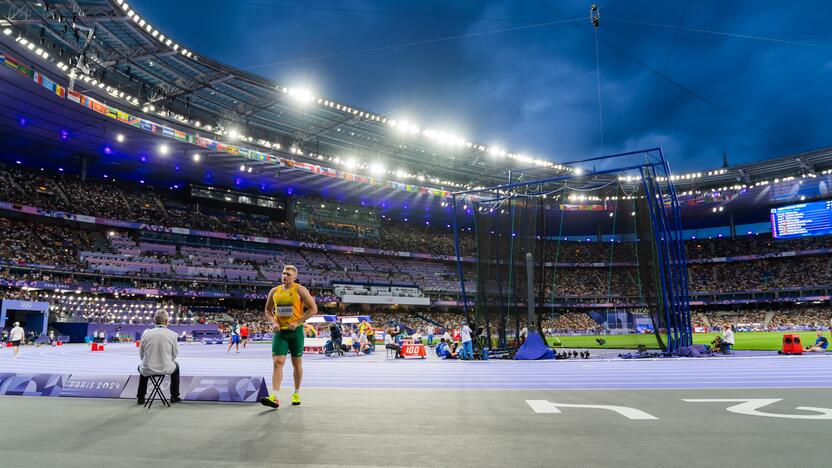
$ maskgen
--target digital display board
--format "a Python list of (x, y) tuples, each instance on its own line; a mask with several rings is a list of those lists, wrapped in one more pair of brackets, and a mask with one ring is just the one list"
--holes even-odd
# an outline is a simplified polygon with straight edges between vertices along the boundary
[(773, 237), (779, 239), (785, 239), (809, 236), (832, 234), (832, 200), (784, 206), (771, 209), (770, 213)]

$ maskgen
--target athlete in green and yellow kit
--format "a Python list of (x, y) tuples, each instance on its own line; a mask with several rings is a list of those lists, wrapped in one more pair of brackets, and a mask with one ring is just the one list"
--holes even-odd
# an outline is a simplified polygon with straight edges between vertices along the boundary
[(307, 319), (317, 314), (317, 307), (313, 298), (306, 288), (296, 283), (298, 272), (297, 267), (290, 265), (285, 265), (282, 274), (282, 284), (274, 288), (269, 292), (265, 308), (265, 315), (273, 324), (272, 354), (273, 360), (272, 393), (260, 400), (261, 404), (275, 408), (279, 407), (278, 394), (283, 376), (283, 370), (286, 360), (286, 354), (290, 353), (293, 367), (294, 389), (291, 400), (293, 405), (300, 405), (300, 399), (299, 392), (303, 375), (302, 366), (302, 358), (304, 343), (303, 325)]

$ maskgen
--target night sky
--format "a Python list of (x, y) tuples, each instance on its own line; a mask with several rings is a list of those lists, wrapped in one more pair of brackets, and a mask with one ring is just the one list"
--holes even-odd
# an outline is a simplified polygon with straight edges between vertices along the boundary
[[(310, 88), (315, 94), (430, 128), (448, 130), (475, 141), (558, 162), (588, 156), (655, 146), (663, 147), (676, 172), (720, 167), (724, 150), (732, 166), (832, 145), (832, 26), (832, 3), (819, 1), (761, 1), (671, 0), (667, 1), (615, 0), (599, 2), (601, 22), (597, 32), (598, 63), (596, 68), (596, 34), (589, 21), (590, 2), (543, 0), (390, 1), (258, 0), (132, 0), (131, 5), (152, 24), (190, 50), (269, 78), (287, 86)], [(598, 68), (602, 109), (599, 114)]]

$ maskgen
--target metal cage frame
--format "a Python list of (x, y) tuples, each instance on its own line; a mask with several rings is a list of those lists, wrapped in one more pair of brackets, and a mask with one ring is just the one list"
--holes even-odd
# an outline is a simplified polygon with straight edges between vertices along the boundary
[[(571, 161), (563, 164), (573, 167), (578, 164), (613, 162), (617, 167), (587, 172), (575, 170), (571, 174), (520, 182), (512, 182), (490, 187), (454, 192), (452, 196), (452, 203), (455, 255), (465, 318), (470, 320), (469, 301), (466, 291), (460, 250), (458, 198), (479, 194), (486, 198), (501, 198), (500, 192), (510, 191), (519, 187), (542, 186), (548, 183), (603, 177), (614, 177), (616, 173), (629, 172), (638, 172), (648, 209), (656, 250), (659, 280), (657, 298), (664, 310), (667, 341), (665, 352), (669, 354), (677, 353), (679, 348), (692, 345), (692, 334), (687, 267), (682, 231), (681, 212), (676, 190), (672, 181), (670, 166), (660, 147)], [(637, 159), (628, 163), (620, 163), (624, 158)], [(535, 298), (529, 297), (529, 303), (533, 302)]]

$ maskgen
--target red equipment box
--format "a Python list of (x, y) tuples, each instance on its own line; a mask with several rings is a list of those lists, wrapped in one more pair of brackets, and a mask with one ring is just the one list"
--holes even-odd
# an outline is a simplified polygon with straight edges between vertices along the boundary
[(782, 354), (803, 354), (803, 349), (800, 336), (796, 334), (784, 334), (783, 337)]

